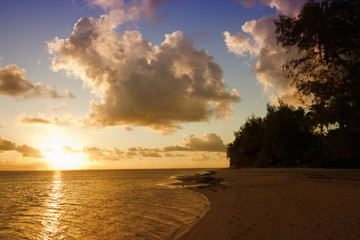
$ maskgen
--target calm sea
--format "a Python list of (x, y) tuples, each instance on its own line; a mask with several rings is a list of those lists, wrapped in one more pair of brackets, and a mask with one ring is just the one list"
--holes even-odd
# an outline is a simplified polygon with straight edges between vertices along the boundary
[(116, 170), (60, 171), (0, 172), (0, 239), (171, 239), (177, 230), (192, 223), (208, 210), (209, 204), (205, 197), (195, 192), (179, 187), (172, 187), (168, 185), (175, 181), (172, 176), (200, 173), (206, 171), (203, 169), (173, 169), (169, 170)]

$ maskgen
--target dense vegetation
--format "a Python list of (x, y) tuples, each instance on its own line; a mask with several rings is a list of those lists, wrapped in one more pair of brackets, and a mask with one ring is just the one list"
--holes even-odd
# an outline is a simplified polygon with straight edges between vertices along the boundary
[(326, 0), (322, 2), (309, 1), (305, 4), (299, 16), (293, 18), (281, 15), (275, 22), (278, 45), (299, 51), (299, 58), (293, 59), (282, 66), (287, 78), (291, 78), (303, 102), (309, 102), (308, 107), (304, 108), (297, 108), (289, 106), (280, 101), (280, 106), (267, 105), (267, 113), (264, 118), (252, 116), (235, 133), (235, 140), (228, 145), (227, 152), (231, 167), (255, 166), (253, 167), (284, 166), (333, 167), (360, 167), (360, 1), (344, 0)]

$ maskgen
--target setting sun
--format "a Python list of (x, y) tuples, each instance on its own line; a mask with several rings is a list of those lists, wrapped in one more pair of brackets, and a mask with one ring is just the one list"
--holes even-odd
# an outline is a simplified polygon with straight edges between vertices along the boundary
[(80, 150), (76, 150), (73, 146), (70, 147), (71, 142), (71, 138), (64, 132), (57, 128), (52, 128), (54, 129), (50, 129), (49, 134), (46, 138), (42, 139), (40, 146), (41, 151), (44, 157), (44, 161), (47, 163), (49, 168), (53, 170), (60, 170), (81, 169), (85, 167), (86, 163), (87, 155)]
[(46, 149), (42, 151), (44, 156), (45, 156), (46, 161), (50, 164), (49, 168), (57, 170), (62, 170), (79, 169), (83, 168), (85, 164), (84, 160), (86, 156), (85, 154), (79, 151), (80, 152), (70, 152), (63, 147), (58, 147), (54, 149)]

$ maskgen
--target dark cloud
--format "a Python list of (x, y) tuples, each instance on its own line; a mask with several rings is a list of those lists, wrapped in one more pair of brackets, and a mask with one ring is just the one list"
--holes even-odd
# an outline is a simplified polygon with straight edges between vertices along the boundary
[(109, 26), (107, 17), (104, 16), (98, 20), (91, 18), (82, 18), (75, 25), (74, 30), (68, 39), (55, 39), (48, 43), (49, 53), (53, 55), (52, 67), (54, 71), (63, 70), (72, 75), (81, 79), (101, 97), (100, 101), (91, 101), (92, 109), (85, 121), (85, 125), (102, 127), (125, 125), (143, 126), (169, 134), (180, 128), (180, 122), (190, 122), (207, 121), (213, 116), (220, 118), (230, 118), (232, 114), (232, 103), (241, 100), (236, 90), (228, 91), (223, 79), (223, 73), (221, 68), (209, 53), (203, 50), (197, 51), (190, 41), (183, 38), (182, 32), (178, 31), (165, 35), (165, 39), (160, 46), (154, 46), (137, 31), (126, 31), (122, 34), (116, 32)]
[(5, 151), (16, 150), (16, 144), (14, 143), (4, 139), (0, 137), (0, 152)]
[(65, 95), (60, 95), (57, 91), (53, 90), (48, 86), (46, 86), (41, 83), (37, 83), (33, 84), (25, 78), (25, 70), (21, 69), (15, 65), (9, 65), (4, 68), (0, 68), (0, 94), (7, 95), (18, 98), (26, 98), (43, 97), (56, 99), (59, 98), (74, 98), (74, 96), (69, 90), (65, 89)]
[(25, 157), (26, 157), (43, 158), (44, 157), (39, 149), (36, 149), (26, 145), (21, 145), (16, 148), (16, 151), (20, 152)]
[(4, 139), (0, 137), (0, 154), (1, 152), (10, 151), (16, 151), (20, 153), (25, 157), (43, 158), (44, 157), (39, 149), (33, 148), (29, 146), (25, 145), (23, 145), (19, 146), (12, 142)]
[(171, 146), (164, 147), (164, 151), (196, 151), (217, 152), (225, 152), (226, 150), (226, 146), (223, 141), (219, 136), (214, 133), (205, 133), (202, 137), (198, 138), (193, 135), (185, 136), (183, 141), (179, 144)]

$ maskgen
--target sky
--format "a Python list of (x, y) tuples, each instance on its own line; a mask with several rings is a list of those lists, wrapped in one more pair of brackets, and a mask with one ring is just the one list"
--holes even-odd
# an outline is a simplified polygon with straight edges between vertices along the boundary
[(234, 140), (234, 134), (250, 115), (265, 116), (267, 103), (276, 104), (279, 98), (290, 104), (298, 104), (290, 79), (284, 77), (279, 66), (299, 53), (281, 47), (276, 42), (274, 20), (281, 14), (293, 17), (299, 13), (305, 1), (277, 0), (68, 0), (59, 1), (37, 0), (0, 0), (0, 170), (102, 169), (161, 168), (211, 168), (228, 167), (226, 156), (226, 145)]

